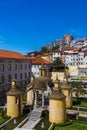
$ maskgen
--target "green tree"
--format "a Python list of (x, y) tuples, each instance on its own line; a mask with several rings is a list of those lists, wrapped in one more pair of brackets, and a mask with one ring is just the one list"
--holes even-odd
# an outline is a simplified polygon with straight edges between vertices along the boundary
[(53, 68), (55, 68), (55, 70), (59, 70), (58, 69), (63, 67), (64, 69), (65, 67), (65, 66), (61, 59), (58, 57), (53, 61)]
[(71, 85), (73, 89), (74, 88), (76, 91), (77, 100), (79, 97), (79, 95), (87, 93), (86, 92), (86, 91), (83, 86), (83, 82), (81, 81), (72, 81)]
[(53, 47), (51, 51), (55, 51), (55, 50), (59, 49), (59, 45), (55, 45), (57, 46)]
[(41, 46), (41, 52), (45, 53), (49, 52), (48, 51), (47, 47), (43, 46), (42, 48)]

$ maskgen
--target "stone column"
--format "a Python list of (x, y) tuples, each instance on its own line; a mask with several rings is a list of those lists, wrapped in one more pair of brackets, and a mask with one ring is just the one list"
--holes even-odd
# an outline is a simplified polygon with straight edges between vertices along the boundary
[(44, 93), (42, 93), (42, 107), (44, 107)]

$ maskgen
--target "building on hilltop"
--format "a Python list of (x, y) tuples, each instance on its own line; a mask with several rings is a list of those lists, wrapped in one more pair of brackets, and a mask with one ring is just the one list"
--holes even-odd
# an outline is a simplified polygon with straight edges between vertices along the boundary
[(73, 36), (70, 34), (65, 34), (63, 38), (63, 41), (66, 46), (70, 46), (71, 41), (73, 40)]
[(11, 84), (11, 80), (15, 78), (16, 79), (18, 80), (18, 85), (21, 86), (19, 85), (24, 85), (28, 83), (30, 77), (31, 69), (31, 63), (30, 59), (17, 52), (8, 51), (4, 50), (0, 50), (0, 90), (1, 92), (3, 88), (5, 92), (6, 91), (10, 88)]

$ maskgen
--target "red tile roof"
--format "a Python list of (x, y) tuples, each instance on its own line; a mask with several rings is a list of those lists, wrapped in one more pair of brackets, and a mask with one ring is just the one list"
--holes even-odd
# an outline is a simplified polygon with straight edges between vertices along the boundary
[(39, 57), (37, 58), (32, 59), (32, 64), (40, 64), (44, 63), (45, 64), (50, 64), (52, 63), (40, 57)]
[(56, 49), (58, 50), (54, 50), (53, 52), (60, 52), (60, 50)]
[(21, 54), (17, 52), (15, 52), (4, 50), (0, 50), (0, 58), (5, 59), (19, 59), (23, 60), (21, 59), (28, 60), (30, 59)]
[(69, 50), (78, 51), (79, 51), (79, 48), (73, 47), (64, 47), (64, 51), (68, 50), (67, 51)]

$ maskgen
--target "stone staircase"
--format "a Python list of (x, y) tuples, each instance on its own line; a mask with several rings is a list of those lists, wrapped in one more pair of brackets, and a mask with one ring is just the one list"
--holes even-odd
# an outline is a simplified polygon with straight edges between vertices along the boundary
[(42, 110), (40, 109), (36, 109), (32, 110), (29, 116), (29, 118), (27, 122), (25, 123), (21, 129), (22, 130), (26, 129), (27, 130), (33, 130), (33, 129), (36, 125), (41, 119)]
[(41, 118), (42, 111), (37, 109), (35, 110), (33, 110), (30, 115), (29, 120), (30, 121), (36, 121)]

